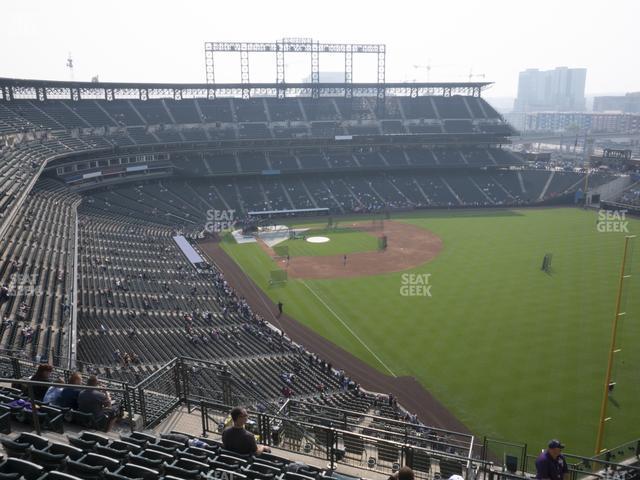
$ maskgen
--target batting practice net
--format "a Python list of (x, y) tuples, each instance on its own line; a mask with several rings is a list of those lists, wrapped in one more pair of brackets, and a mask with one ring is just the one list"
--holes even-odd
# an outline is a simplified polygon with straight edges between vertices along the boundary
[(273, 247), (273, 249), (275, 253), (275, 258), (278, 259), (285, 259), (289, 257), (289, 246), (287, 245), (277, 245)]
[(271, 270), (269, 278), (269, 285), (277, 285), (286, 283), (288, 279), (287, 271), (279, 269), (277, 270)]

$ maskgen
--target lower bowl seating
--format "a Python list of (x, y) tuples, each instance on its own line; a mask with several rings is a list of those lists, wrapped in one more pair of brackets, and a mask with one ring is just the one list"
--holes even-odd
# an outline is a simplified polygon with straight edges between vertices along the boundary
[(25, 480), (36, 480), (41, 477), (45, 470), (41, 466), (23, 459), (15, 458), (9, 458), (0, 464), (0, 480), (19, 480), (22, 478)]
[(133, 464), (128, 463), (121, 466), (114, 472), (106, 471), (103, 476), (104, 480), (131, 480), (135, 479), (150, 480), (158, 480), (160, 476), (159, 471)]
[(20, 434), (15, 439), (4, 438), (0, 440), (8, 456), (18, 458), (28, 458), (30, 454), (31, 448), (43, 449), (49, 446), (49, 441), (44, 437), (25, 432)]
[(76, 461), (71, 460), (67, 462), (67, 468), (69, 473), (84, 479), (88, 480), (101, 479), (106, 470), (112, 472), (118, 469), (120, 465), (119, 461), (105, 456), (92, 453), (88, 453), (80, 458)]
[(170, 454), (148, 448), (137, 454), (130, 455), (129, 459), (129, 463), (138, 465), (152, 469), (159, 469), (165, 463), (170, 462), (175, 458)]
[(195, 480), (199, 479), (201, 474), (210, 469), (208, 464), (185, 458), (178, 458), (170, 464), (165, 465), (164, 470), (166, 474), (189, 480)]

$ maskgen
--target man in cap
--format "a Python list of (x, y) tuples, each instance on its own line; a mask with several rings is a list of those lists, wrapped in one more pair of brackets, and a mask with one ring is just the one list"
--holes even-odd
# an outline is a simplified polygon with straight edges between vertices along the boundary
[(541, 453), (536, 460), (537, 479), (546, 480), (566, 480), (568, 471), (568, 468), (564, 457), (561, 453), (564, 446), (559, 440), (555, 439), (549, 442), (547, 450)]

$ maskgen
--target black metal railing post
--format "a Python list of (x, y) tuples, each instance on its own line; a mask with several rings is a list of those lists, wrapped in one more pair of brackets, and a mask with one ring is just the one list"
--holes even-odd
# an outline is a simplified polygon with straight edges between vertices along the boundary
[(188, 412), (191, 413), (191, 406), (189, 398), (190, 397), (189, 378), (189, 374), (187, 370), (187, 367), (181, 358), (178, 367), (178, 371), (182, 378), (182, 390), (179, 386), (179, 381), (176, 393), (178, 397), (183, 399), (187, 406)]
[(258, 436), (260, 437), (260, 441), (264, 444), (264, 439), (263, 441), (264, 435), (264, 417), (262, 413), (258, 413), (256, 416), (256, 421)]
[(146, 427), (147, 423), (146, 406), (146, 404), (144, 396), (144, 390), (142, 387), (138, 387), (139, 404), (140, 408), (140, 412), (142, 419), (143, 427)]
[(181, 387), (181, 375), (184, 383), (184, 377), (183, 373), (184, 363), (182, 358), (179, 358), (176, 365), (177, 369), (175, 372), (174, 379), (176, 394), (181, 400), (184, 400), (185, 394), (184, 396), (184, 391)]
[(201, 419), (202, 427), (202, 432), (203, 430), (202, 436), (206, 438), (208, 434), (208, 414), (206, 405), (202, 399), (200, 402)]
[(333, 471), (335, 470), (336, 446), (335, 430), (333, 428), (329, 428), (327, 438), (328, 442), (330, 458), (330, 470)]
[(14, 378), (18, 379), (22, 377), (20, 364), (19, 359), (15, 358), (11, 358), (11, 362), (13, 374), (13, 378)]
[(134, 412), (138, 413), (139, 412), (141, 411), (139, 404), (138, 392), (136, 388), (134, 387), (130, 387), (131, 389), (133, 400), (133, 404)]
[(232, 398), (231, 379), (231, 373), (226, 370), (220, 373), (222, 387), (223, 399), (223, 403), (227, 405), (231, 405), (234, 403)]
[(32, 422), (37, 435), (41, 435), (41, 429), (35, 401), (34, 393), (32, 384), (27, 384), (27, 390), (31, 406)]
[(132, 409), (131, 398), (130, 399), (129, 387), (127, 383), (122, 384), (123, 391), (124, 389), (123, 396), (125, 409), (128, 413), (129, 420), (130, 430), (133, 434), (134, 428), (134, 413)]
[(405, 451), (404, 458), (405, 456), (405, 465), (410, 468), (413, 469), (413, 456), (414, 458), (412, 446), (405, 444), (402, 448), (403, 451)]
[(486, 466), (487, 454), (487, 436), (484, 436), (481, 450), (481, 459), (484, 465)]
[(257, 428), (258, 434), (260, 438), (260, 442), (266, 445), (267, 445), (267, 442), (265, 438), (267, 435), (265, 426), (267, 422), (267, 419), (264, 413), (258, 413), (256, 418)]
[(263, 443), (269, 446), (273, 445), (272, 444), (271, 439), (271, 419), (270, 417), (265, 415), (264, 417), (263, 428), (264, 437)]

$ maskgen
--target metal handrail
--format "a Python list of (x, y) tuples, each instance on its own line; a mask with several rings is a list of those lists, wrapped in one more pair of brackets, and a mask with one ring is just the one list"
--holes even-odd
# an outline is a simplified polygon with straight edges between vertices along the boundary
[(228, 371), (228, 367), (225, 363), (221, 362), (216, 362), (206, 359), (198, 359), (193, 357), (187, 356), (181, 356), (177, 358), (179, 358), (183, 361), (187, 361), (196, 362), (200, 364), (204, 364), (208, 366), (220, 368), (222, 372), (223, 371)]
[(70, 388), (88, 390), (106, 390), (118, 393), (124, 393), (127, 389), (99, 386), (92, 386), (75, 384), (59, 383), (51, 381), (38, 381), (34, 380), (0, 377), (0, 383), (17, 383), (36, 386), (52, 386), (62, 388)]
[(621, 467), (640, 472), (640, 466), (628, 465), (598, 459), (594, 457), (586, 457), (574, 454), (562, 454), (567, 459), (575, 459), (579, 460), (583, 463), (586, 461), (603, 465), (607, 467)]
[[(292, 422), (304, 428), (319, 429), (327, 432), (327, 453), (332, 466), (338, 461), (337, 441), (340, 435), (356, 436), (371, 444), (394, 446), (402, 454), (402, 458), (406, 458), (406, 451), (421, 451), (426, 455), (458, 461), (469, 470), (472, 469), (472, 465), (480, 465), (488, 469), (494, 464), (484, 460), (471, 458), (471, 454), (464, 456), (456, 454), (408, 444), (357, 433), (347, 430), (320, 425), (290, 418), (264, 413), (255, 412), (248, 410), (249, 414), (257, 418), (259, 424), (268, 424), (282, 422)], [(220, 411), (230, 411), (230, 406), (214, 402), (200, 401), (204, 437), (209, 432), (208, 425), (208, 409), (211, 408)], [(269, 435), (261, 435), (261, 441), (267, 445), (271, 445), (271, 439)]]
[[(566, 463), (572, 479), (577, 479), (579, 475), (602, 477), (598, 472), (602, 471), (606, 472), (610, 469), (630, 471), (636, 474), (640, 473), (640, 467), (621, 463), (616, 463), (604, 460), (600, 460), (594, 457), (586, 457), (574, 454), (562, 454), (567, 461)], [(527, 455), (525, 469), (529, 472), (530, 461), (535, 461), (537, 457), (533, 455)], [(573, 463), (569, 460), (578, 460), (578, 463)], [(584, 465), (586, 469), (575, 468)], [(606, 473), (604, 477), (607, 478)]]
[[(383, 430), (369, 426), (365, 427), (351, 422), (346, 421), (341, 423), (346, 427), (352, 427), (362, 429), (366, 429), (373, 432), (379, 432), (386, 435), (401, 436), (405, 437), (404, 438), (406, 444), (408, 440), (414, 440), (422, 442), (426, 441), (430, 441), (442, 446), (462, 449), (467, 447), (467, 445), (458, 445), (439, 440), (431, 440), (420, 437), (414, 435), (410, 435), (406, 428), (405, 429), (404, 433), (400, 432)], [(305, 413), (299, 414), (310, 419), (319, 419), (323, 421), (332, 423), (335, 421), (319, 415)], [(422, 426), (423, 429), (437, 432), (438, 429), (426, 426)], [(313, 423), (314, 425), (323, 426), (321, 423)], [(295, 418), (287, 417), (291, 420), (296, 420)], [(469, 449), (469, 453), (473, 450)]]
[(276, 413), (278, 414), (276, 415), (281, 415), (286, 408), (288, 408), (289, 404), (291, 400), (289, 397), (282, 405), (278, 410)]
[[(272, 426), (284, 421), (297, 424), (303, 429), (305, 425), (341, 434), (345, 433), (367, 439), (375, 439), (375, 443), (387, 443), (391, 445), (402, 445), (406, 452), (411, 448), (441, 457), (454, 459), (466, 465), (468, 475), (475, 467), (480, 466), (488, 473), (495, 464), (485, 457), (481, 459), (473, 458), (473, 448), (482, 446), (475, 441), (475, 437), (462, 433), (450, 432), (460, 438), (471, 437), (467, 456), (435, 450), (425, 447), (410, 445), (406, 440), (414, 438), (407, 436), (403, 439), (387, 440), (351, 431), (344, 427), (352, 427), (351, 422), (342, 424), (344, 428), (332, 428), (309, 419), (314, 417), (328, 419), (309, 413), (300, 412), (308, 417), (306, 421), (288, 417), (286, 411), (297, 403), (302, 406), (312, 406), (323, 410), (340, 412), (344, 415), (363, 416), (374, 418), (389, 424), (405, 425), (402, 421), (321, 405), (310, 404), (303, 401), (291, 400), (273, 410), (276, 412), (254, 413), (265, 420), (266, 431)], [(216, 373), (215, 363), (184, 357), (176, 357), (148, 377), (134, 386), (122, 381), (111, 381), (111, 385), (117, 384), (119, 386), (99, 386), (93, 387), (49, 381), (45, 382), (20, 378), (21, 365), (36, 366), (30, 361), (10, 357), (14, 378), (0, 377), (0, 383), (15, 383), (26, 385), (30, 400), (35, 405), (32, 391), (34, 386), (54, 386), (60, 388), (73, 388), (81, 390), (93, 389), (114, 392), (123, 395), (126, 409), (130, 416), (135, 412), (142, 413), (142, 417), (146, 423), (146, 410), (149, 393), (154, 393), (153, 381), (181, 366), (183, 361), (190, 361), (202, 365), (212, 365), (212, 371)], [(608, 460), (599, 460), (604, 456), (591, 457), (569, 454), (565, 454), (566, 459), (579, 462), (570, 466), (574, 479), (579, 475), (599, 475), (591, 466), (601, 466), (605, 471), (609, 468), (618, 469), (622, 468), (633, 473), (640, 471), (640, 467), (612, 462)], [(169, 409), (182, 402), (189, 402), (189, 378), (180, 380), (176, 377), (175, 393), (163, 393), (175, 397), (175, 402)], [(194, 403), (206, 407), (226, 411), (231, 409), (230, 404), (213, 402), (198, 398)], [(523, 471), (527, 471), (531, 465), (530, 461), (533, 457), (526, 454), (526, 444), (517, 444), (503, 441), (505, 445), (520, 446), (524, 447)], [(640, 440), (625, 444), (625, 448), (635, 442), (639, 442), (634, 458), (639, 458)], [(424, 428), (434, 431), (447, 431), (425, 425)], [(429, 438), (414, 437), (418, 440), (429, 442)], [(34, 418), (34, 425), (38, 430), (37, 418)], [(420, 427), (413, 424), (406, 424), (413, 428)], [(164, 409), (163, 414), (170, 410)], [(101, 382), (108, 381), (100, 378)], [(586, 469), (579, 469), (582, 465)]]
[(360, 417), (363, 416), (384, 422), (390, 424), (394, 424), (405, 427), (408, 426), (415, 428), (421, 426), (432, 431), (445, 433), (470, 438), (468, 439), (473, 439), (473, 435), (444, 429), (425, 425), (416, 425), (412, 423), (364, 413), (330, 406), (320, 405), (298, 400), (292, 400), (295, 403), (322, 409), (346, 413), (352, 416), (356, 416)]
[(131, 387), (137, 389), (143, 388), (150, 383), (163, 374), (169, 369), (176, 365), (178, 362), (178, 358), (174, 358), (158, 369), (150, 375), (142, 380), (137, 384)]

